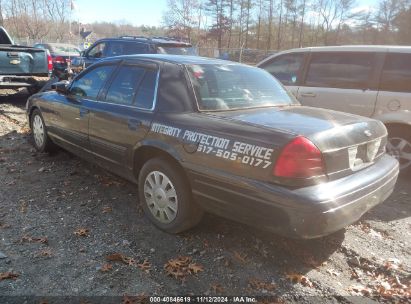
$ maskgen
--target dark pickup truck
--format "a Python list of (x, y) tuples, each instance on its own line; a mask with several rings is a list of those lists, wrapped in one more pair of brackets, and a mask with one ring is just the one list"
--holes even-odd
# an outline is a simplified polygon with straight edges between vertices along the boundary
[(52, 63), (50, 54), (45, 50), (27, 46), (15, 45), (5, 29), (0, 26), (0, 89), (12, 89), (27, 88), (31, 94), (37, 92), (49, 78), (52, 68)]

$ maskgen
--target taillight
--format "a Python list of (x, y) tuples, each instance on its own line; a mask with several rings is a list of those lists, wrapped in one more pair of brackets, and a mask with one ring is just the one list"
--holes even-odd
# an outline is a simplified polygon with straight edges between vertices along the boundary
[(56, 63), (61, 64), (65, 63), (65, 61), (64, 57), (60, 56), (56, 56), (58, 57), (53, 58), (53, 62)]
[(48, 71), (51, 73), (53, 69), (53, 65), (52, 58), (49, 52), (47, 52), (47, 57), (48, 67)]
[(324, 175), (325, 173), (325, 168), (321, 152), (311, 141), (301, 135), (293, 140), (284, 147), (279, 156), (274, 167), (273, 172), (274, 176), (289, 178), (307, 178)]

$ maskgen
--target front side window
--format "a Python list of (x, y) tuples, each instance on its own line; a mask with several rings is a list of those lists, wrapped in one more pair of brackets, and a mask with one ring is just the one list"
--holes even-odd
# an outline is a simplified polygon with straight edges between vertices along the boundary
[(93, 47), (88, 53), (88, 57), (95, 58), (101, 58), (104, 56), (106, 47), (106, 43), (104, 42), (102, 42)]
[(375, 56), (369, 53), (361, 53), (347, 52), (341, 53), (337, 52), (327, 53), (320, 52), (318, 53), (313, 53), (311, 59), (305, 83), (305, 86), (334, 88), (353, 89), (368, 89), (369, 85), (368, 85), (374, 64)]
[(381, 77), (380, 86), (380, 90), (384, 91), (401, 92), (411, 92), (411, 54), (406, 54), (399, 53), (395, 54), (389, 54), (387, 55), (383, 70)]
[(145, 69), (140, 67), (132, 66), (124, 66), (120, 68), (107, 93), (106, 97), (106, 101), (118, 104), (132, 105), (136, 90), (139, 86), (142, 79), (145, 73)]
[(281, 85), (281, 84), (268, 73), (261, 69), (242, 65), (222, 64), (204, 64), (202, 65), (191, 65), (187, 66), (189, 73), (195, 92), (200, 110), (211, 111), (215, 111), (263, 107), (267, 107), (283, 105), (299, 104)]
[(98, 95), (100, 90), (108, 79), (113, 71), (115, 67), (114, 65), (108, 65), (104, 66), (100, 66), (93, 69), (79, 78), (74, 80), (70, 88), (70, 94), (83, 98), (92, 99), (96, 99)]
[(300, 71), (304, 60), (304, 54), (300, 53), (295, 54), (288, 54), (282, 55), (273, 59), (273, 60), (266, 64), (262, 68), (264, 69), (279, 80), (279, 81), (285, 85), (296, 85), (299, 80)]

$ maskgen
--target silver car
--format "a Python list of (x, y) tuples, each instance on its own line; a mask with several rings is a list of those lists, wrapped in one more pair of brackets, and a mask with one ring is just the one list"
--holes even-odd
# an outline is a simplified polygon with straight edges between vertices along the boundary
[(331, 47), (316, 47), (287, 50), (269, 57), (258, 64), (259, 67), (265, 69), (283, 83), (297, 98), (303, 105), (330, 109), (347, 112), (377, 119), (383, 122), (388, 129), (389, 135), (388, 152), (399, 160), (402, 171), (411, 171), (411, 47), (393, 46), (335, 46)]

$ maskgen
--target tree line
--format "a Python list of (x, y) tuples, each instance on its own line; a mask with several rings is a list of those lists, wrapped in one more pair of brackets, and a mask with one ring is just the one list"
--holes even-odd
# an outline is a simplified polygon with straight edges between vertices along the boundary
[(205, 46), (214, 46), (219, 49), (226, 48), (246, 48), (269, 50), (278, 50), (290, 48), (323, 45), (362, 44), (411, 44), (411, 0), (381, 0), (372, 8), (358, 6), (356, 0), (203, 0), (167, 0), (168, 8), (164, 15), (164, 23), (169, 34), (185, 38)]
[(86, 30), (93, 31), (94, 39), (123, 35), (152, 35), (159, 36), (166, 35), (188, 40), (199, 47), (225, 49), (259, 49), (264, 51), (322, 45), (361, 44), (388, 44), (411, 45), (411, 0), (378, 0), (373, 8), (360, 7), (356, 0), (168, 0), (162, 24), (158, 26), (135, 26), (125, 22), (97, 22), (90, 24), (82, 24), (77, 21), (70, 0), (0, 0), (0, 25), (4, 25), (13, 37), (24, 38), (31, 42), (46, 41), (58, 42), (71, 41), (80, 41), (80, 32)]
[(116, 22), (95, 22), (91, 24), (86, 24), (80, 23), (76, 16), (76, 12), (72, 5), (72, 1), (68, 0), (0, 0), (0, 26), (4, 26), (7, 30), (17, 42), (31, 44), (38, 42), (70, 42), (75, 44), (84, 40), (80, 34), (83, 31), (93, 31), (92, 40), (107, 37), (113, 37), (123, 35), (157, 35), (155, 36), (165, 35), (165, 31), (163, 27), (145, 26), (135, 26), (124, 20)]

